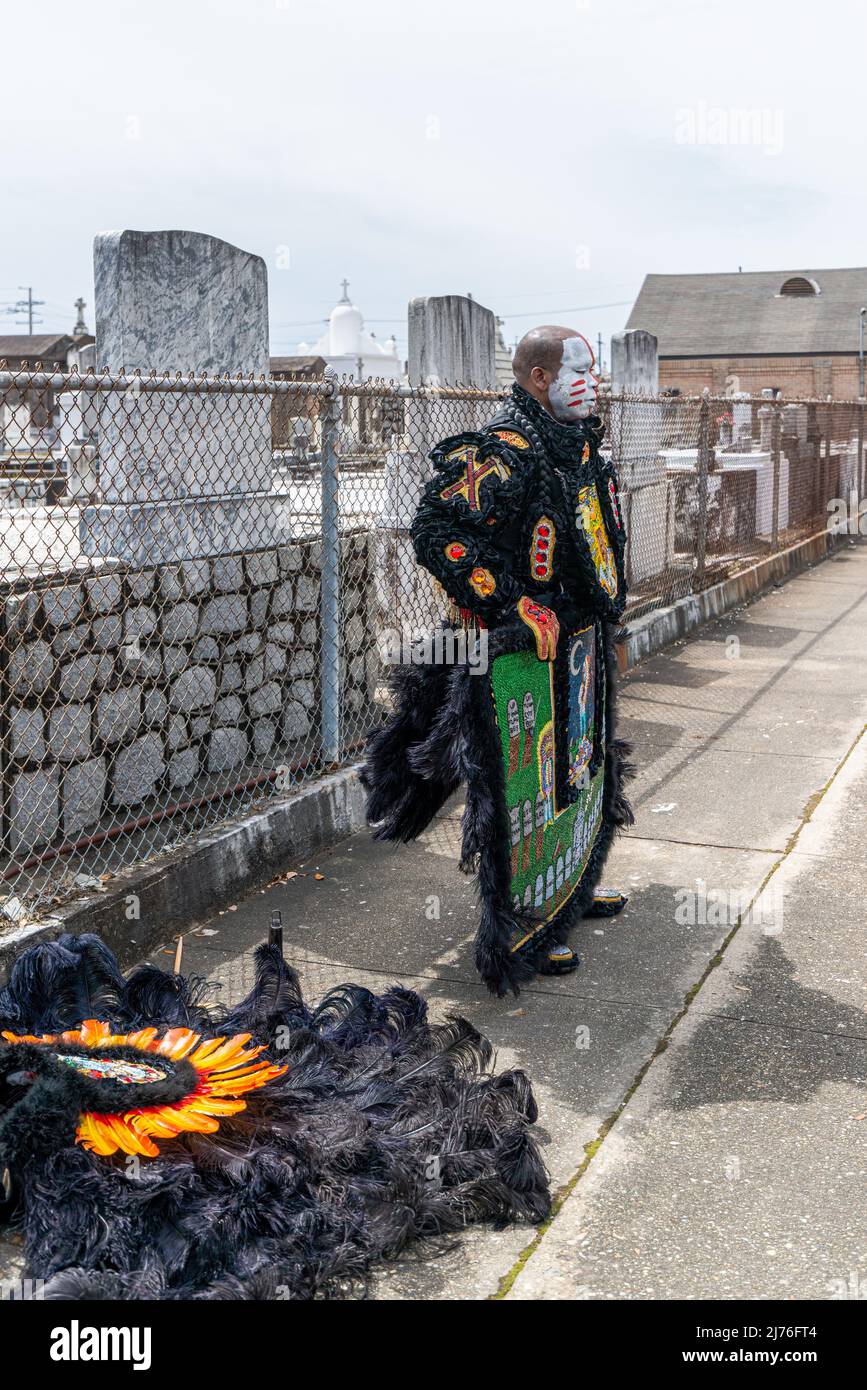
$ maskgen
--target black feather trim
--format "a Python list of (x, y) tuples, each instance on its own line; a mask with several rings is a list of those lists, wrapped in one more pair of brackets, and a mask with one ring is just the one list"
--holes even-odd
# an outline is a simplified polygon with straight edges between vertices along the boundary
[[(91, 1096), (86, 1077), (72, 1069), (41, 1068), (38, 1044), (0, 1044), (0, 1165), (10, 1167), (14, 1196), (6, 1216), (23, 1235), (28, 1276), (46, 1281), (44, 1296), (51, 1299), (339, 1299), (364, 1292), (375, 1260), (400, 1254), (414, 1239), (446, 1237), (472, 1221), (539, 1221), (549, 1210), (548, 1182), (530, 1129), (537, 1109), (523, 1072), (491, 1073), (491, 1045), (464, 1019), (429, 1024), (424, 999), (397, 985), (378, 997), (359, 985), (342, 984), (312, 1008), (305, 1003), (297, 976), (272, 946), (257, 951), (255, 985), (245, 1000), (229, 1009), (205, 1004), (203, 985), (144, 966), (124, 979), (110, 953), (94, 938), (64, 939), (23, 953), (0, 997), (0, 1028), (20, 1034), (52, 1033), (83, 1021), (70, 1015), (76, 999), (118, 1032), (145, 1026), (192, 1026), (208, 1037), (248, 1031), (287, 1072), (248, 1097), (245, 1111), (221, 1119), (218, 1132), (160, 1140), (160, 1157), (130, 1163), (121, 1156), (100, 1159), (74, 1143), (80, 1109)], [(177, 1062), (163, 1084), (164, 1099), (190, 1080)], [(29, 1086), (18, 1081), (28, 1071), (40, 1074)]]
[[(570, 929), (590, 905), (615, 833), (633, 823), (633, 813), (622, 788), (633, 772), (630, 746), (616, 735), (617, 642), (624, 636), (617, 623), (597, 620), (601, 696), (595, 727), (600, 730), (604, 716), (605, 740), (599, 738), (594, 765), (605, 765), (601, 824), (580, 885), (562, 909), (542, 928), (515, 910), (511, 898), (510, 840), (500, 736), (492, 711), (490, 681), (467, 666), (403, 668), (396, 682), (397, 711), (389, 725), (372, 736), (364, 778), (369, 794), (369, 816), (387, 815), (376, 833), (382, 838), (410, 840), (420, 833), (452, 790), (466, 783), (460, 868), (478, 874), (480, 918), (475, 947), (475, 965), (494, 994), (516, 993), (543, 968), (551, 947), (564, 942)], [(533, 636), (525, 625), (515, 620), (488, 632), (488, 663), (504, 652), (533, 647)], [(562, 595), (548, 599), (557, 612), (563, 631), (592, 622)], [(516, 923), (535, 932), (525, 948), (513, 951)]]

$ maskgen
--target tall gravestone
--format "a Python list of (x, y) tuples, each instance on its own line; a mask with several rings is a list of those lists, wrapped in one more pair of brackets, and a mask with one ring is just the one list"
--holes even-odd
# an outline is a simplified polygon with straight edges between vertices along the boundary
[[(154, 391), (134, 385), (126, 391), (103, 391), (99, 398), (99, 477), (102, 502), (82, 511), (81, 542), (84, 553), (113, 556), (136, 565), (258, 548), (275, 541), (269, 396), (198, 390)], [(214, 237), (187, 231), (125, 231), (97, 235), (94, 250), (97, 365), (116, 373), (156, 373), (259, 374), (268, 372), (267, 272), (263, 259)]]
[[(441, 439), (460, 431), (478, 429), (494, 411), (492, 403), (431, 396), (406, 401), (404, 436), (400, 447), (390, 452), (385, 463), (385, 504), (380, 517), (377, 573), (380, 602), (390, 628), (424, 630), (442, 616), (443, 599), (430, 576), (418, 567), (408, 532), (425, 482), (431, 473), (428, 451)], [(473, 388), (496, 389), (496, 319), (494, 313), (469, 297), (450, 295), (413, 298), (408, 307), (408, 373), (411, 386), (433, 388), (459, 384)]]
[(665, 407), (659, 397), (658, 342), (654, 334), (637, 328), (613, 334), (611, 340), (611, 402), (609, 434), (624, 493), (629, 544), (627, 562), (629, 582), (636, 585), (657, 575), (672, 561), (674, 531), (669, 522), (669, 492), (661, 449)]
[(408, 313), (408, 369), (411, 385), (429, 385), (459, 384), (487, 389), (496, 389), (496, 318), (492, 312), (469, 297), (454, 295), (436, 297), (417, 297), (410, 302)]
[(611, 336), (611, 381), (612, 391), (657, 396), (659, 388), (658, 353), (658, 339), (645, 329), (619, 331)]
[(733, 436), (733, 445), (750, 450), (752, 439), (752, 409), (750, 393), (738, 391), (732, 394), (731, 399), (732, 403), (731, 408)]

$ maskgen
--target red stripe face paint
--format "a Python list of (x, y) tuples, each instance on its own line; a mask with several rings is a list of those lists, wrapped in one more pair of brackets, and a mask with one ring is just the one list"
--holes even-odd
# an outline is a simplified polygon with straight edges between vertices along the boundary
[(574, 423), (592, 413), (596, 403), (598, 377), (593, 372), (595, 358), (589, 343), (582, 335), (576, 334), (564, 340), (560, 369), (549, 389), (549, 402), (556, 417), (568, 423)]

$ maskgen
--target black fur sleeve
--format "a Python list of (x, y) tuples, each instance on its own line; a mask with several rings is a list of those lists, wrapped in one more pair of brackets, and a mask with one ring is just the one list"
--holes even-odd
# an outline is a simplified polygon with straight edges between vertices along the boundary
[(618, 563), (618, 568), (622, 570), (626, 544), (626, 533), (617, 476), (612, 461), (607, 457), (600, 460), (600, 480), (598, 489), (605, 523)]
[(417, 560), (437, 578), (453, 602), (486, 618), (500, 616), (519, 599), (524, 589), (515, 575), (511, 533), (523, 509), (534, 475), (534, 461), (529, 452), (524, 456), (493, 434), (466, 433), (445, 439), (431, 454), (436, 469), (422, 496), (411, 530)]

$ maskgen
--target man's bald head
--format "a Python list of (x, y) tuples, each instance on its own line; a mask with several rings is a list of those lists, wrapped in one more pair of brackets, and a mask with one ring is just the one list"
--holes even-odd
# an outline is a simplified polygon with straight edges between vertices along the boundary
[(544, 325), (531, 330), (518, 343), (513, 361), (513, 371), (519, 385), (556, 418), (566, 423), (575, 423), (592, 414), (596, 404), (598, 378), (594, 373), (594, 354), (587, 339), (576, 330), (556, 325)]
[(555, 377), (560, 368), (564, 341), (569, 338), (581, 336), (574, 330), (557, 325), (544, 325), (527, 331), (516, 347), (512, 365), (514, 375), (519, 384), (529, 391), (533, 369), (537, 367)]

